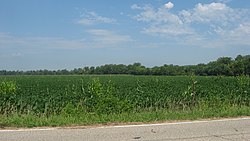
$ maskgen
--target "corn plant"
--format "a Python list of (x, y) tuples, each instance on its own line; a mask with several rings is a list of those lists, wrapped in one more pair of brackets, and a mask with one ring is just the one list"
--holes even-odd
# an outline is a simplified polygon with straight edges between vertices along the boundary
[(198, 108), (209, 108), (214, 109), (219, 107), (236, 106), (250, 106), (250, 80), (249, 76), (228, 77), (219, 76), (213, 77), (187, 76), (177, 76), (173, 77), (165, 76), (124, 76), (115, 75), (111, 76), (0, 76), (0, 114), (10, 115), (11, 114), (34, 114), (40, 116), (46, 115), (46, 116), (62, 114), (66, 116), (77, 115), (80, 113), (107, 114), (114, 114), (126, 112), (138, 112), (148, 110), (153, 110), (153, 111), (161, 109), (174, 110), (187, 110)]

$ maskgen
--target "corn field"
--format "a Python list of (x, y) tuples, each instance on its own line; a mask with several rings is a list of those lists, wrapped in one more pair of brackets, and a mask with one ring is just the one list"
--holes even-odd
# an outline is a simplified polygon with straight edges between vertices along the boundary
[(0, 76), (0, 114), (4, 115), (19, 114), (32, 114), (40, 116), (46, 116), (62, 114), (71, 115), (82, 113), (109, 114), (114, 114), (126, 112), (138, 112), (148, 110), (153, 110), (154, 111), (159, 109), (174, 110), (191, 110), (195, 108), (203, 109), (206, 108), (213, 108), (233, 106), (250, 106), (250, 76), (226, 77), (221, 76), (215, 77), (181, 76), (176, 76), (172, 77), (166, 76), (132, 76), (128, 75), (78, 76), (71, 76)]

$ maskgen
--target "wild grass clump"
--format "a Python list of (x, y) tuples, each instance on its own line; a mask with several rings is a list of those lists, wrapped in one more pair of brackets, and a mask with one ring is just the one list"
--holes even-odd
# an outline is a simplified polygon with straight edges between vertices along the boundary
[(18, 89), (16, 83), (13, 81), (3, 81), (1, 82), (0, 83), (0, 114), (8, 115), (9, 114), (15, 111), (14, 106), (12, 103), (14, 102), (12, 101), (15, 101), (17, 90)]
[(76, 104), (74, 104), (70, 102), (62, 109), (62, 113), (65, 115), (76, 115), (82, 112), (86, 113), (107, 114), (114, 114), (131, 111), (132, 107), (132, 104), (125, 100), (117, 98), (114, 93), (115, 93), (115, 89), (113, 86), (112, 82), (110, 81), (105, 85), (101, 83), (99, 79), (93, 79), (93, 80), (89, 82), (86, 89), (82, 87), (83, 96), (80, 101)]
[(11, 81), (4, 81), (0, 83), (0, 95), (13, 94), (15, 94), (17, 90), (17, 86), (15, 82)]

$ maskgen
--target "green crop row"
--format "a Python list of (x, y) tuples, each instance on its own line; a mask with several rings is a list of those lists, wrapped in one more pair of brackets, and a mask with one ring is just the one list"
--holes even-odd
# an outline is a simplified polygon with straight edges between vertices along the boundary
[(80, 113), (113, 114), (127, 112), (135, 112), (151, 110), (154, 111), (161, 109), (178, 110), (191, 110), (194, 108), (199, 109), (224, 107), (233, 106), (250, 106), (250, 80), (249, 76), (230, 77), (207, 77), (185, 76), (177, 76), (173, 77), (163, 76), (139, 76), (119, 75), (107, 76), (4, 76), (0, 77), (0, 114), (4, 115), (19, 114), (31, 114), (47, 116), (62, 114), (67, 116), (76, 115)]

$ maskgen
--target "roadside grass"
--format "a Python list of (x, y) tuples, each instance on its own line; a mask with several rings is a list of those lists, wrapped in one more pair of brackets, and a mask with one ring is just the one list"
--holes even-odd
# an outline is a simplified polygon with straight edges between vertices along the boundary
[(92, 126), (109, 125), (130, 124), (153, 123), (168, 122), (184, 120), (198, 120), (205, 119), (226, 118), (231, 117), (250, 116), (250, 107), (242, 106), (241, 107), (237, 106), (233, 106), (229, 107), (213, 108), (202, 109), (204, 110), (199, 109), (187, 110), (172, 111), (163, 109), (155, 111), (143, 111), (132, 113), (109, 114), (109, 115), (105, 114), (99, 115), (97, 114), (83, 113), (76, 115), (69, 115), (67, 116), (62, 114), (60, 115), (53, 115), (48, 117), (46, 116), (38, 116), (30, 114), (22, 115), (14, 114), (6, 116), (0, 114), (0, 129), (9, 128), (18, 128), (22, 127), (26, 128), (39, 127), (63, 127), (86, 126)]

